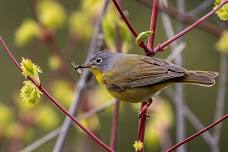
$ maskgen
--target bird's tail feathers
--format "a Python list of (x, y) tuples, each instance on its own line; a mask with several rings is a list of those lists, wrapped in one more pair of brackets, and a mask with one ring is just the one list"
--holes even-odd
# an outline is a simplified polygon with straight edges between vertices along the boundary
[(210, 71), (188, 71), (186, 77), (185, 75), (181, 82), (188, 83), (195, 85), (203, 86), (206, 87), (210, 87), (214, 85), (215, 83), (214, 77), (215, 79), (219, 74), (218, 72)]

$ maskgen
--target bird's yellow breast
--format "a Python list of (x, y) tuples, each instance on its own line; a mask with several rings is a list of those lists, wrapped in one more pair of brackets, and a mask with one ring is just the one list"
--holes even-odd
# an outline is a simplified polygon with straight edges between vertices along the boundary
[(93, 67), (94, 68), (91, 68), (92, 73), (94, 74), (96, 78), (99, 83), (103, 84), (103, 73), (100, 72), (97, 68)]

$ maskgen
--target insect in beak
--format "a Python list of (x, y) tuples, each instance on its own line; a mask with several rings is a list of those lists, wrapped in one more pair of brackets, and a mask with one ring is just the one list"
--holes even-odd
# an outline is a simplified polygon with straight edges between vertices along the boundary
[(86, 63), (81, 65), (78, 65), (74, 63), (71, 63), (75, 70), (77, 70), (78, 73), (81, 74), (83, 68), (90, 68), (91, 66), (91, 64), (90, 63)]

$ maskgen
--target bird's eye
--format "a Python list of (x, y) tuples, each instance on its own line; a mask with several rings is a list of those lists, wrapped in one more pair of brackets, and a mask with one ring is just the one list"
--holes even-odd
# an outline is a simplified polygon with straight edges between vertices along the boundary
[(96, 58), (95, 62), (98, 64), (100, 64), (102, 62), (102, 58)]

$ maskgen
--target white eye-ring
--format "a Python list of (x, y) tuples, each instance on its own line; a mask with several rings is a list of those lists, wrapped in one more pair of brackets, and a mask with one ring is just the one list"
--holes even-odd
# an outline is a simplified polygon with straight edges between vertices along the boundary
[(100, 64), (102, 62), (102, 58), (96, 58), (95, 62), (97, 63), (95, 64)]

